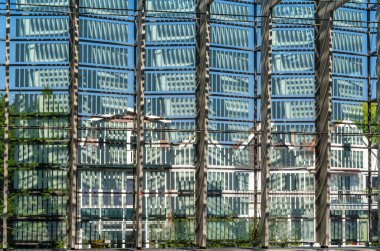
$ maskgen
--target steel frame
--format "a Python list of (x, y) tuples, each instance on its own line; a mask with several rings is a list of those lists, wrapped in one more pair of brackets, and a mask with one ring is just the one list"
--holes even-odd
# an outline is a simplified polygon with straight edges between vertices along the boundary
[[(259, 217), (258, 212), (258, 178), (260, 166), (259, 159), (259, 136), (256, 132), (255, 135), (253, 141), (253, 152), (254, 186), (254, 230), (253, 237), (257, 236), (259, 230), (258, 227), (258, 221)], [(254, 84), (254, 124), (253, 131), (257, 132), (259, 124), (258, 117), (258, 111), (257, 107), (258, 103), (258, 74), (257, 69), (255, 66), (254, 79), (255, 83)], [(257, 51), (258, 43), (256, 34), (258, 33), (258, 23), (255, 18), (254, 23), (254, 34), (255, 32), (254, 41), (254, 64), (257, 65), (258, 58)], [(254, 16), (257, 16), (258, 11), (257, 8), (257, 3), (254, 6)], [(254, 243), (257, 245), (260, 243)]]
[(266, 249), (269, 245), (269, 184), (270, 174), (270, 160), (271, 134), (271, 71), (272, 49), (272, 11), (275, 6), (280, 3), (281, 0), (267, 0), (262, 1), (261, 14), (262, 23), (261, 24), (261, 60), (260, 64), (261, 70), (261, 130), (262, 134), (261, 139), (261, 160), (262, 164), (261, 169), (261, 225), (262, 229), (261, 238), (261, 246)]
[(70, 84), (69, 89), (70, 115), (70, 130), (69, 153), (69, 176), (68, 180), (69, 194), (68, 213), (69, 211), (68, 233), (69, 233), (68, 239), (69, 247), (71, 249), (76, 249), (76, 232), (77, 210), (77, 167), (78, 125), (78, 84), (79, 66), (78, 62), (79, 58), (79, 0), (70, 0), (70, 31), (69, 58), (70, 62), (69, 77)]
[[(376, 14), (377, 32), (376, 44), (377, 60), (376, 68), (377, 78), (377, 95), (376, 93), (377, 101), (377, 121), (379, 125), (380, 123), (380, 83), (379, 85), (380, 77), (380, 62), (379, 64), (380, 56), (380, 31), (379, 27), (380, 19), (380, 0), (376, 0), (377, 6)], [(377, 186), (378, 191), (377, 198), (377, 205), (378, 225), (378, 236), (380, 236), (380, 186), (380, 182), (378, 182), (378, 188)], [(377, 146), (377, 159), (378, 177), (380, 177), (380, 146), (379, 140), (378, 138)], [(377, 135), (379, 138), (380, 132), (380, 127), (378, 133), (377, 131)]]
[[(367, 114), (368, 122), (367, 129), (369, 134), (367, 138), (368, 140), (368, 148), (367, 152), (368, 156), (367, 160), (368, 162), (368, 180), (366, 189), (368, 190), (368, 240), (365, 246), (369, 246), (372, 241), (372, 221), (373, 223), (372, 214), (372, 146), (373, 142), (372, 137), (372, 127), (370, 123), (372, 116), (371, 106), (372, 104), (371, 99), (372, 95), (371, 80), (371, 66), (372, 68), (370, 57), (371, 59), (371, 29), (370, 24), (367, 27), (367, 58), (368, 62), (367, 67), (367, 87), (368, 91), (367, 98), (367, 108), (368, 106)], [(371, 12), (369, 8), (367, 8), (367, 20), (368, 24), (370, 23), (371, 16)]]
[(329, 221), (330, 213), (330, 202), (329, 189), (331, 137), (331, 124), (330, 124), (332, 109), (332, 41), (331, 28), (333, 15), (333, 11), (348, 1), (344, 0), (332, 1), (316, 1), (315, 14), (315, 65), (316, 69), (315, 76), (316, 119), (316, 137), (315, 192), (316, 232), (316, 241), (323, 247), (329, 247), (330, 227)]
[(142, 207), (143, 187), (144, 143), (144, 133), (145, 113), (144, 106), (145, 70), (145, 14), (146, 0), (139, 0), (138, 5), (139, 11), (136, 26), (138, 29), (138, 49), (137, 47), (138, 53), (136, 75), (136, 79), (138, 86), (136, 102), (137, 105), (136, 110), (137, 114), (136, 119), (136, 138), (135, 167), (134, 178), (135, 182), (134, 186), (135, 222), (136, 229), (135, 236), (135, 245), (137, 249), (141, 249), (143, 247), (142, 232)]
[(9, 161), (9, 96), (10, 74), (10, 23), (11, 19), (10, 14), (10, 0), (6, 0), (6, 49), (5, 58), (6, 62), (5, 67), (5, 100), (4, 104), (5, 108), (4, 121), (4, 160), (3, 183), (3, 198), (2, 221), (2, 246), (3, 250), (7, 250), (8, 246), (8, 203), (9, 181), (8, 173)]
[[(315, 24), (316, 43), (315, 47), (316, 87), (316, 170), (315, 178), (316, 230), (316, 239), (322, 247), (328, 247), (330, 232), (329, 219), (330, 215), (328, 182), (330, 173), (331, 126), (330, 125), (332, 98), (332, 53), (331, 30), (332, 19), (334, 11), (349, 0), (327, 1), (316, 1)], [(196, 113), (196, 124), (195, 205), (195, 243), (198, 248), (207, 248), (206, 235), (207, 231), (206, 218), (207, 192), (208, 129), (209, 69), (210, 29), (210, 0), (197, 0), (196, 15)], [(262, 136), (261, 147), (262, 164), (261, 169), (261, 218), (262, 226), (261, 247), (269, 247), (269, 189), (270, 165), (269, 152), (271, 144), (271, 70), (272, 48), (272, 10), (280, 1), (263, 0), (261, 11), (262, 21), (261, 44), (261, 127)], [(69, 184), (69, 228), (68, 233), (70, 249), (76, 249), (76, 232), (77, 202), (76, 198), (77, 178), (78, 81), (79, 13), (79, 0), (70, 0), (70, 87), (69, 91), (70, 101)], [(135, 245), (137, 249), (143, 248), (142, 233), (142, 191), (144, 140), (144, 92), (145, 80), (144, 76), (145, 60), (145, 0), (139, 0), (139, 14), (137, 19), (138, 35), (138, 57), (136, 75), (138, 85), (137, 96), (137, 114), (136, 118), (137, 128), (135, 163), (135, 186), (134, 190), (136, 233)], [(10, 0), (6, 1), (6, 64), (4, 132), (5, 147), (4, 148), (3, 220), (3, 249), (7, 249), (8, 242), (7, 229), (7, 220), (9, 140), (9, 86), (10, 64)], [(380, 29), (377, 29), (377, 42), (376, 46), (378, 62), (380, 59)], [(380, 108), (380, 85), (377, 84), (377, 103)], [(378, 207), (377, 211), (380, 219), (380, 182), (378, 192)], [(378, 83), (380, 80), (380, 64), (376, 64)], [(376, 13), (376, 22), (380, 23), (380, 8)], [(377, 109), (377, 120), (380, 125), (380, 109)], [(378, 153), (377, 160), (380, 167), (380, 157)], [(369, 107), (368, 116), (372, 116)], [(380, 237), (380, 220), (378, 229)], [(380, 168), (377, 173), (380, 177)], [(380, 0), (376, 0), (379, 6)], [(369, 92), (368, 98), (372, 97)], [(257, 145), (255, 136), (255, 146)]]
[(208, 151), (208, 119), (209, 103), (210, 79), (209, 72), (210, 30), (210, 5), (212, 1), (208, 0), (197, 0), (196, 5), (196, 89), (196, 120), (195, 153), (196, 157), (195, 162), (195, 243), (198, 248), (206, 248), (207, 225), (206, 221), (207, 207), (207, 173)]

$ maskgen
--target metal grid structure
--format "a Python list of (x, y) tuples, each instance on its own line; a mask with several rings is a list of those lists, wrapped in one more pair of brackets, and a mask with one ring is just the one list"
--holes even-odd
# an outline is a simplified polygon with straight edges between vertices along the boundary
[(3, 218), (2, 225), (3, 247), (67, 247), (74, 249), (93, 247), (184, 247), (301, 245), (374, 245), (379, 242), (377, 143), (379, 113), (375, 116), (375, 105), (380, 67), (376, 63), (380, 46), (378, 2), (362, 1), (235, 0), (98, 0), (38, 0), (0, 0), (0, 65), (1, 113), (4, 118), (1, 124), (3, 175), (1, 182), (3, 191)]

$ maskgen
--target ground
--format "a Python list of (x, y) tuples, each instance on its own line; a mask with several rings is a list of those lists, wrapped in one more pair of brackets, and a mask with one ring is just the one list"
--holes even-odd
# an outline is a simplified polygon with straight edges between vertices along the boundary
[[(181, 248), (153, 249), (141, 249), (144, 251), (181, 251), (194, 251), (198, 250), (205, 251), (246, 251), (250, 250), (255, 251), (263, 251), (267, 250), (274, 251), (308, 251), (306, 250), (315, 251), (320, 251), (324, 250), (333, 251), (380, 251), (380, 248), (376, 247), (371, 248), (357, 247), (345, 247), (343, 248), (331, 247), (327, 249), (316, 248), (302, 247), (295, 248), (271, 248), (267, 249), (253, 248), (217, 248), (207, 249), (185, 248)], [(133, 251), (136, 249), (82, 249), (80, 250), (95, 251), (102, 251), (106, 250), (115, 251)], [(42, 249), (15, 249), (12, 251), (36, 251)], [(61, 250), (63, 249), (43, 249), (43, 251), (54, 251)]]

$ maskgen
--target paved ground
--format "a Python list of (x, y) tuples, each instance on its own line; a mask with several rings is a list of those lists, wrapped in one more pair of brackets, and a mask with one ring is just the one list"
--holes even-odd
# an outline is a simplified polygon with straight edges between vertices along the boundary
[[(308, 251), (306, 250), (315, 251), (320, 251), (324, 250), (333, 251), (380, 251), (380, 248), (360, 248), (354, 247), (336, 248), (332, 247), (328, 249), (315, 248), (303, 247), (298, 247), (296, 248), (271, 248), (267, 249), (255, 248), (219, 248), (207, 249), (203, 249), (205, 251), (249, 251), (247, 250), (258, 251), (263, 251), (267, 250), (274, 251)], [(164, 250), (167, 251), (178, 251), (182, 250), (185, 251), (189, 250), (190, 251), (201, 250), (201, 249), (145, 249), (143, 250), (158, 251)]]
[[(267, 250), (274, 251), (308, 251), (306, 250), (315, 251), (320, 251), (324, 250), (333, 251), (380, 251), (380, 248), (359, 248), (355, 247), (337, 248), (332, 248), (334, 247), (327, 249), (316, 248), (302, 247), (299, 247), (295, 248), (271, 248), (267, 249), (255, 248), (221, 248), (205, 249), (202, 250), (206, 251), (246, 251), (250, 250), (257, 251), (263, 251)], [(168, 251), (178, 251), (183, 250), (183, 251), (187, 250), (192, 251), (199, 250), (201, 249), (144, 249), (146, 250), (155, 251), (159, 251), (163, 250)]]
[[(274, 251), (309, 251), (307, 250), (314, 251), (324, 251), (322, 250), (331, 251), (380, 251), (380, 248), (375, 247), (371, 248), (357, 247), (345, 247), (343, 248), (331, 247), (328, 249), (315, 248), (305, 247), (299, 247), (295, 248), (271, 248), (267, 249), (253, 248), (219, 248), (207, 249), (185, 248), (176, 248), (178, 249), (171, 248), (163, 249), (159, 248), (155, 249), (144, 249), (142, 250), (151, 251), (194, 251), (198, 250), (203, 251), (250, 251), (248, 250), (257, 251), (263, 251), (267, 250)], [(83, 249), (81, 250), (94, 251), (102, 251), (106, 250), (113, 251), (134, 251), (134, 249)], [(44, 251), (62, 251), (62, 249), (15, 249), (12, 251), (35, 251), (39, 250)]]

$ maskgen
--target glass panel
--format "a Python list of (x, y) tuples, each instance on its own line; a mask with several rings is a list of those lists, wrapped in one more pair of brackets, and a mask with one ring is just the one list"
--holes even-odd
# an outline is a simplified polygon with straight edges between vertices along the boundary
[[(67, 176), (69, 161), (68, 149), (69, 135), (69, 46), (68, 42), (69, 34), (69, 16), (57, 16), (52, 13), (68, 10), (68, 1), (11, 1), (12, 14), (26, 14), (11, 17), (11, 30), (9, 82), (9, 171), (8, 220), (8, 240), (10, 248), (54, 248), (67, 246), (67, 203), (68, 199)], [(43, 12), (50, 13), (43, 16), (37, 14)]]
[[(77, 243), (82, 248), (129, 248), (134, 246), (134, 200), (133, 196), (134, 188), (134, 131), (133, 114), (135, 88), (134, 83), (135, 56), (134, 47), (134, 28), (133, 17), (134, 1), (124, 1), (108, 0), (94, 1), (82, 0), (80, 5), (79, 32), (80, 36), (79, 61), (79, 86), (78, 99), (79, 105), (78, 142), (78, 214)], [(112, 14), (112, 19), (106, 18)]]

